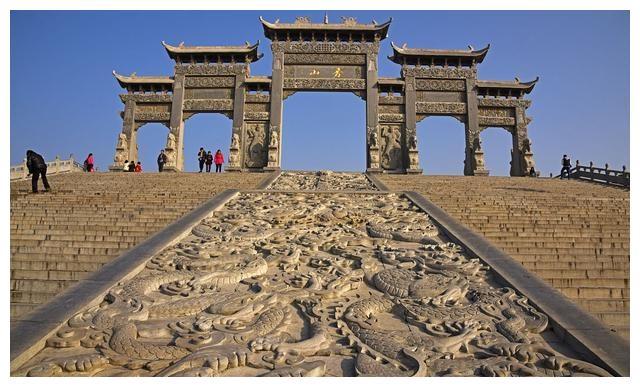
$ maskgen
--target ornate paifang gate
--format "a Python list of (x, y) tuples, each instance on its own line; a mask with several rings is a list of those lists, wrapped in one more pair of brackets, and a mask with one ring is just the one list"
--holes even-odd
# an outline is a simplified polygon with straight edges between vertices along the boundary
[(260, 59), (258, 45), (228, 46), (175, 46), (162, 43), (175, 64), (174, 77), (150, 77), (113, 75), (128, 93), (120, 96), (125, 105), (123, 124), (111, 170), (122, 170), (124, 160), (137, 160), (136, 132), (141, 126), (150, 122), (161, 122), (170, 129), (165, 150), (169, 160), (165, 170), (183, 171), (184, 121), (194, 114), (202, 112), (219, 112), (233, 119), (228, 170), (243, 171), (278, 170), (281, 164), (282, 118), (283, 100), (298, 91), (343, 91), (355, 93), (366, 101), (366, 125), (367, 171), (420, 173), (417, 141), (416, 124), (427, 116), (453, 116), (465, 124), (465, 175), (487, 175), (480, 139), (480, 132), (488, 127), (502, 127), (513, 135), (511, 176), (523, 176), (535, 165), (526, 127), (530, 121), (525, 112), (532, 102), (523, 98), (531, 92), (537, 81), (483, 81), (477, 79), (477, 65), (483, 61), (489, 49), (447, 50), (414, 49), (392, 45), (393, 55), (388, 58), (402, 66), (400, 78), (378, 78), (378, 57), (380, 42), (385, 39), (391, 22), (362, 24), (351, 18), (343, 18), (343, 23), (312, 23), (307, 17), (298, 17), (294, 23), (268, 22), (260, 17), (266, 37), (272, 41), (272, 77), (250, 75), (250, 63)]

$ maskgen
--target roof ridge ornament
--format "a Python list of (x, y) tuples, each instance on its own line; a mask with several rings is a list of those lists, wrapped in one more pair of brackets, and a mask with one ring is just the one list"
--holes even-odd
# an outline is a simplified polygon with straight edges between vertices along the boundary
[(308, 16), (297, 16), (295, 20), (294, 24), (310, 24), (312, 23), (310, 17)]
[(325, 23), (323, 24), (329, 24), (329, 21), (328, 12), (325, 12), (324, 18), (323, 22)]
[(351, 26), (359, 24), (358, 23), (356, 17), (350, 16), (342, 16), (341, 19), (343, 20), (343, 24)]

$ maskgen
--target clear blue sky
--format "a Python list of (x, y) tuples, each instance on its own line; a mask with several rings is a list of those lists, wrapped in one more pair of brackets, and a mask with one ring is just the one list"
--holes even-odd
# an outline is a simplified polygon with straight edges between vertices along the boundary
[[(209, 11), (71, 12), (13, 11), (11, 15), (11, 164), (20, 163), (27, 148), (35, 149), (48, 159), (73, 153), (81, 162), (89, 151), (94, 153), (98, 167), (104, 171), (110, 163), (121, 124), (118, 112), (124, 108), (118, 97), (121, 90), (110, 72), (171, 75), (173, 66), (160, 42), (206, 45), (242, 44), (260, 39), (264, 57), (252, 65), (252, 74), (271, 75), (271, 52), (258, 19), (259, 14), (270, 20), (292, 21), (297, 15), (307, 15), (320, 22), (325, 11)], [(528, 112), (533, 119), (529, 131), (537, 164), (543, 173), (558, 172), (561, 155), (567, 153), (584, 163), (593, 160), (598, 166), (608, 162), (611, 167), (629, 166), (629, 60), (629, 13), (622, 11), (513, 12), (501, 11), (329, 11), (330, 20), (335, 21), (341, 16), (355, 16), (364, 23), (374, 18), (380, 23), (393, 16), (388, 39), (382, 42), (378, 68), (380, 76), (399, 76), (400, 68), (385, 57), (391, 54), (390, 41), (415, 47), (465, 49), (469, 43), (477, 48), (491, 42), (491, 50), (479, 68), (479, 78), (512, 80), (515, 75), (525, 82), (539, 75), (541, 80), (530, 96), (534, 103)], [(351, 93), (297, 93), (284, 102), (283, 167), (289, 169), (365, 170), (364, 136), (365, 102)], [(417, 124), (422, 167), (428, 174), (462, 174), (464, 154), (464, 126), (454, 119), (431, 117)], [(219, 114), (199, 114), (186, 121), (185, 149), (187, 170), (192, 170), (196, 167), (195, 155), (200, 146), (214, 150), (220, 147), (227, 155), (232, 121)], [(490, 127), (482, 136), (487, 166), (493, 175), (508, 175), (511, 144), (510, 134), (503, 130)], [(167, 129), (158, 123), (141, 127), (139, 135), (140, 158), (148, 170), (154, 168), (156, 155), (164, 145)]]

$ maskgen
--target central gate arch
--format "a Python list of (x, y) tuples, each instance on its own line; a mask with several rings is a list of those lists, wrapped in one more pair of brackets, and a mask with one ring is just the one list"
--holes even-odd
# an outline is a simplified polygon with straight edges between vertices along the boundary
[(339, 91), (352, 92), (364, 99), (366, 104), (366, 165), (369, 172), (420, 173), (416, 123), (429, 115), (448, 115), (465, 124), (465, 175), (487, 175), (479, 135), (484, 128), (497, 126), (506, 128), (513, 136), (511, 176), (524, 176), (535, 165), (527, 130), (530, 121), (525, 112), (532, 102), (523, 98), (532, 91), (538, 79), (530, 82), (510, 81), (482, 81), (477, 79), (477, 64), (482, 63), (490, 46), (477, 50), (470, 46), (468, 50), (439, 50), (408, 48), (390, 43), (394, 54), (387, 58), (401, 66), (401, 78), (378, 77), (378, 57), (381, 41), (386, 39), (391, 22), (362, 24), (352, 17), (343, 18), (342, 23), (329, 23), (327, 16), (322, 23), (315, 23), (306, 17), (299, 17), (292, 23), (269, 22), (260, 17), (265, 36), (270, 40), (273, 57), (271, 76), (251, 76), (249, 65), (263, 57), (258, 52), (259, 43), (240, 46), (191, 46), (162, 44), (175, 63), (173, 77), (150, 77), (114, 75), (128, 94), (120, 95), (124, 103), (123, 124), (111, 170), (122, 170), (122, 162), (135, 148), (135, 131), (140, 122), (162, 122), (170, 127), (166, 149), (169, 160), (166, 170), (181, 171), (183, 167), (184, 119), (193, 111), (219, 112), (229, 115), (233, 121), (227, 171), (260, 171), (277, 170), (281, 167), (283, 99), (299, 91)]

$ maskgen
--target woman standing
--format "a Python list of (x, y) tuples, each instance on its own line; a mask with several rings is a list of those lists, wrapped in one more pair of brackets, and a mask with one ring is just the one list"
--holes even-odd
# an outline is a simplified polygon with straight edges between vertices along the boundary
[(222, 172), (222, 165), (224, 162), (224, 157), (220, 149), (218, 149), (215, 155), (214, 160), (214, 161), (216, 165), (216, 172)]
[(94, 158), (92, 153), (89, 153), (84, 163), (86, 172), (94, 172)]

